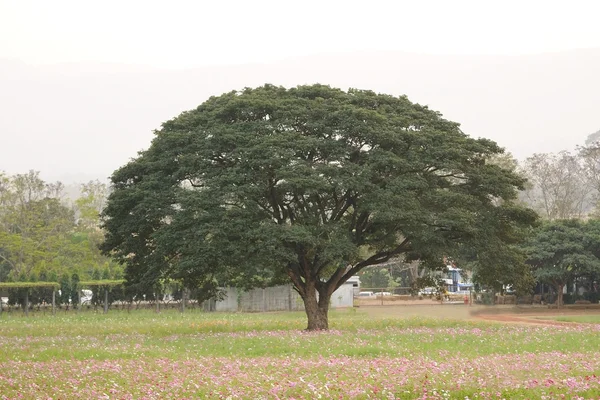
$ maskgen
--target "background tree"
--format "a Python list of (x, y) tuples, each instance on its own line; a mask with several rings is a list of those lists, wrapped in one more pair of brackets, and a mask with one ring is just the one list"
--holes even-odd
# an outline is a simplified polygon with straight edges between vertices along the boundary
[(600, 134), (600, 130), (594, 134), (590, 135), (586, 141), (586, 146), (578, 147), (578, 154), (582, 161), (587, 180), (593, 189), (593, 200), (595, 208), (592, 215), (597, 219), (600, 214), (598, 204), (598, 194), (600, 194), (600, 143), (598, 140)]
[[(474, 252), (467, 244), (458, 254), (461, 268), (473, 272), (472, 281), (480, 287), (491, 289), (496, 293), (502, 293), (509, 286), (513, 288), (518, 295), (530, 294), (535, 284), (535, 279), (531, 272), (522, 249), (516, 244), (503, 246), (491, 246), (484, 252)], [(526, 232), (522, 232), (518, 235), (524, 240), (526, 236)]]
[(588, 146), (599, 144), (597, 143), (600, 142), (600, 130), (597, 131), (591, 134), (586, 138), (585, 145)]
[[(406, 99), (357, 90), (345, 92), (320, 85), (287, 89), (268, 85), (211, 98), (197, 108), (163, 124), (148, 150), (112, 175), (113, 189), (103, 216), (107, 236), (103, 250), (125, 264), (128, 283), (153, 285), (163, 277), (179, 278), (188, 284), (214, 287), (233, 281), (264, 285), (289, 279), (303, 299), (310, 329), (327, 329), (330, 295), (348, 279), (367, 266), (380, 264), (403, 254), (436, 267), (443, 267), (442, 258), (462, 245), (471, 244), (476, 253), (517, 240), (516, 227), (530, 224), (535, 218), (534, 213), (511, 204), (525, 180), (513, 173), (484, 161), (503, 150), (489, 140), (468, 138), (456, 123), (445, 120), (437, 113)], [(499, 206), (492, 199), (504, 199)]]
[(72, 211), (59, 201), (61, 184), (48, 185), (40, 178), (38, 173), (32, 171), (27, 174), (15, 175), (6, 181), (2, 213), (0, 236), (1, 258), (10, 265), (10, 274), (14, 277), (23, 275), (28, 276), (37, 269), (46, 268), (57, 260), (64, 247), (65, 239), (71, 232), (74, 226), (74, 217)]
[(574, 154), (564, 151), (557, 154), (539, 153), (527, 158), (523, 164), (522, 172), (528, 180), (530, 184), (524, 192), (523, 197), (527, 204), (538, 212), (542, 218), (550, 220), (576, 218), (582, 218), (593, 206), (594, 189), (590, 182), (585, 166), (579, 154)]
[[(516, 229), (520, 238), (526, 238), (529, 234), (528, 226), (514, 227), (505, 231), (496, 231), (493, 224), (486, 225), (494, 230), (481, 236), (474, 240), (488, 241), (488, 237), (504, 236), (503, 241), (491, 241), (497, 244), (491, 244), (485, 247), (486, 251), (476, 250), (472, 243), (465, 243), (453, 256), (462, 270), (472, 272), (472, 281), (480, 287), (491, 289), (498, 293), (502, 293), (507, 286), (511, 286), (519, 294), (525, 294), (530, 293), (535, 281), (528, 266), (525, 262), (525, 257), (518, 243), (505, 235), (514, 235)], [(486, 159), (486, 163), (498, 166), (515, 174), (525, 179), (525, 175), (516, 159), (509, 153), (493, 154)], [(531, 182), (524, 182), (524, 188), (520, 193), (521, 197), (533, 187)], [(494, 205), (502, 205), (505, 200), (501, 198), (492, 198)], [(528, 205), (528, 203), (518, 199), (517, 201), (511, 200), (512, 204)]]
[(78, 225), (88, 231), (98, 231), (100, 227), (99, 220), (99, 216), (105, 205), (108, 194), (108, 188), (106, 184), (96, 180), (81, 185), (81, 194), (75, 201), (75, 207), (77, 211)]
[(557, 302), (559, 306), (563, 304), (563, 291), (566, 284), (579, 276), (592, 273), (597, 274), (600, 270), (600, 261), (598, 252), (600, 248), (600, 227), (597, 221), (586, 223), (579, 220), (563, 220), (559, 221), (547, 222), (540, 226), (527, 244), (526, 248), (527, 256), (527, 263), (532, 266), (534, 276), (540, 281), (552, 285), (556, 291), (558, 297)]
[(373, 266), (375, 267), (365, 268), (360, 274), (361, 286), (367, 288), (391, 288), (399, 286), (399, 283), (392, 275), (390, 267), (385, 267)]
[[(65, 273), (69, 278), (74, 272), (87, 279), (95, 269), (109, 270), (112, 279), (119, 279), (123, 268), (100, 253), (98, 246), (103, 240), (104, 235), (99, 226), (99, 211), (106, 197), (106, 186), (94, 181), (82, 186), (82, 196), (75, 201), (74, 207), (63, 193), (64, 186), (61, 182), (47, 183), (41, 178), (38, 172), (31, 171), (26, 174), (19, 174), (11, 176), (0, 174), (0, 281), (34, 281), (60, 277)], [(31, 300), (47, 298), (48, 289), (31, 290)]]
[(499, 166), (503, 169), (516, 173), (520, 173), (518, 160), (510, 153), (505, 150), (501, 153), (497, 153), (490, 156), (486, 161), (488, 163)]

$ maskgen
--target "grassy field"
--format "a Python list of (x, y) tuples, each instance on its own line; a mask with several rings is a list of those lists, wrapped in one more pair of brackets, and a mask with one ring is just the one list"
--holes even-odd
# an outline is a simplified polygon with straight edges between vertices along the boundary
[(454, 309), (435, 308), (441, 314), (433, 318), (415, 316), (420, 310), (415, 307), (397, 311), (339, 311), (331, 314), (331, 331), (313, 333), (301, 331), (306, 325), (304, 313), (229, 314), (164, 312), (159, 315), (149, 311), (112, 312), (107, 315), (88, 313), (52, 317), (40, 316), (26, 318), (16, 315), (0, 317), (0, 399), (174, 399), (193, 398), (304, 399), (375, 398), (379, 399), (410, 398), (541, 398), (598, 398), (600, 394), (600, 324), (573, 324), (562, 326), (506, 325), (440, 317)]
[(541, 319), (549, 319), (564, 322), (589, 323), (587, 324), (600, 324), (600, 314), (591, 314), (589, 315), (569, 315), (550, 317), (552, 318), (545, 317)]

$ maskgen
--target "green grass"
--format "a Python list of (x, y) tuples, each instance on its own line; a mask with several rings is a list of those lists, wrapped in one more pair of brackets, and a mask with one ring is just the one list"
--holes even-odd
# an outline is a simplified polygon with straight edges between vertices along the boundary
[[(301, 330), (306, 327), (306, 317), (304, 312), (242, 313), (208, 313), (197, 311), (187, 311), (183, 313), (173, 310), (164, 311), (159, 314), (149, 310), (137, 310), (132, 312), (122, 311), (112, 311), (105, 315), (100, 312), (60, 313), (54, 316), (48, 314), (25, 317), (22, 313), (2, 314), (0, 318), (0, 335), (7, 337), (33, 337), (56, 336), (64, 334), (66, 325), (70, 336), (98, 336), (116, 334), (137, 334), (155, 337), (163, 337), (177, 334), (181, 335), (202, 333)], [(418, 326), (438, 327), (443, 326), (474, 326), (474, 323), (467, 322), (426, 318), (373, 318), (365, 313), (345, 310), (343, 311), (331, 311), (329, 315), (330, 328), (335, 330), (354, 331), (361, 329), (382, 329), (393, 326), (411, 327)]]
[[(407, 357), (414, 354), (434, 355), (447, 351), (471, 357), (493, 354), (511, 354), (544, 351), (592, 351), (600, 349), (600, 335), (582, 334), (577, 331), (557, 332), (541, 341), (527, 329), (514, 328), (509, 330), (498, 324), (423, 318), (371, 318), (366, 313), (342, 311), (330, 313), (331, 333), (298, 335), (306, 325), (305, 314), (297, 312), (243, 314), (190, 312), (183, 314), (173, 311), (156, 314), (150, 311), (112, 312), (106, 315), (90, 313), (70, 314), (65, 316), (7, 317), (0, 319), (0, 343), (11, 343), (10, 347), (0, 344), (0, 360), (44, 361), (60, 359), (85, 360), (133, 359), (143, 356), (173, 359), (196, 357), (273, 357), (292, 356), (297, 357), (328, 356), (375, 357), (384, 356)], [(440, 329), (446, 330), (447, 334), (433, 334)]]
[(557, 395), (592, 397), (600, 395), (600, 357), (600, 336), (595, 325), (574, 324), (565, 327), (514, 325), (417, 317), (401, 318), (373, 317), (362, 311), (331, 311), (329, 332), (303, 332), (307, 318), (300, 312), (243, 314), (164, 311), (160, 313), (138, 310), (133, 312), (113, 311), (106, 315), (91, 312), (25, 317), (19, 312), (0, 316), (0, 364), (6, 367), (0, 373), (0, 398), (14, 398), (21, 394), (28, 398), (42, 398), (57, 393), (56, 398), (76, 398), (78, 393), (89, 398), (108, 396), (112, 398), (305, 398), (415, 398), (427, 391), (431, 398), (479, 398), (482, 392), (502, 395), (506, 398), (553, 398)]
[(587, 315), (577, 315), (567, 316), (545, 317), (541, 317), (538, 319), (553, 320), (564, 322), (586, 323), (591, 324), (600, 324), (600, 314), (591, 314)]

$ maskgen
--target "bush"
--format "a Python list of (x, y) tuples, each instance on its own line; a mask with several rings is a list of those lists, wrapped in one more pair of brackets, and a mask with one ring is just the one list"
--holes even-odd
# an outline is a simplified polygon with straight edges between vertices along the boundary
[(479, 302), (485, 305), (493, 305), (494, 303), (494, 294), (490, 292), (485, 292), (478, 295), (480, 296), (480, 300)]
[(563, 300), (564, 304), (576, 304), (580, 300), (585, 300), (589, 301), (590, 300), (586, 299), (584, 295), (574, 294), (564, 294), (563, 296)]
[(557, 298), (555, 294), (544, 294), (542, 298), (545, 304), (553, 304), (556, 300)]
[(564, 304), (574, 304), (576, 295), (570, 294), (568, 293), (563, 295), (563, 300)]
[[(517, 297), (516, 304), (533, 304), (534, 302), (534, 297), (536, 296), (528, 295), (523, 295), (525, 296), (521, 296)], [(538, 302), (539, 304), (539, 300), (538, 298)]]
[(597, 304), (599, 303), (600, 299), (600, 293), (596, 292), (588, 292), (583, 295), (583, 299), (586, 300), (590, 301), (590, 303)]
[(496, 297), (496, 304), (516, 304), (516, 296), (514, 295), (507, 295), (501, 296), (503, 295), (499, 295), (497, 296)]

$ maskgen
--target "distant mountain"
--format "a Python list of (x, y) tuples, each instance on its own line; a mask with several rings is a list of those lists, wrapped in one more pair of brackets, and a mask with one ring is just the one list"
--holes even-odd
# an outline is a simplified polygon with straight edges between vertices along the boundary
[(373, 52), (328, 54), (284, 60), (276, 63), (213, 67), (182, 70), (161, 70), (138, 66), (114, 64), (62, 64), (47, 66), (32, 66), (18, 61), (0, 60), (0, 169), (12, 173), (33, 169), (40, 170), (46, 179), (61, 179), (70, 182), (105, 178), (139, 151), (149, 146), (153, 130), (182, 111), (194, 108), (211, 96), (232, 90), (269, 83), (287, 86), (320, 82), (345, 89), (350, 87), (367, 89), (398, 95), (405, 94), (413, 101), (428, 105), (450, 119), (461, 123), (464, 131), (472, 136), (491, 138), (507, 148), (521, 159), (535, 152), (547, 152), (573, 148), (577, 144), (583, 144), (587, 135), (598, 129), (600, 98), (600, 49), (522, 56), (439, 56), (390, 52)]

